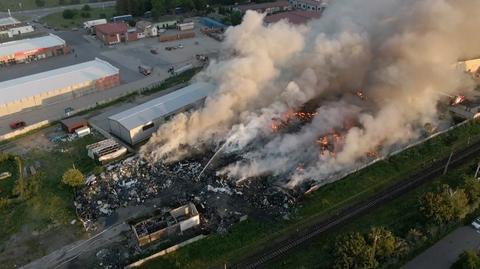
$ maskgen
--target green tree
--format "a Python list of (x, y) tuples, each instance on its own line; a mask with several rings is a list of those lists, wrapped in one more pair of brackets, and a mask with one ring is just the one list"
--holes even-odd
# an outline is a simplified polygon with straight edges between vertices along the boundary
[(196, 10), (201, 11), (205, 10), (207, 6), (207, 4), (206, 0), (193, 0), (194, 6)]
[(231, 25), (236, 26), (234, 25), (238, 25), (242, 22), (243, 14), (241, 12), (235, 11), (230, 14), (230, 19)]
[(441, 192), (434, 193), (430, 191), (420, 198), (420, 210), (427, 220), (437, 224), (444, 224), (454, 220), (464, 218), (468, 211), (468, 198), (463, 189), (452, 190), (448, 185), (443, 185)]
[(454, 218), (458, 220), (465, 218), (469, 211), (468, 203), (469, 203), (468, 197), (464, 189), (457, 189), (453, 191), (449, 188), (446, 193), (442, 195), (446, 195), (449, 199), (454, 211)]
[(89, 18), (91, 16), (89, 12), (81, 12), (80, 14), (82, 18)]
[(62, 178), (62, 182), (67, 185), (75, 188), (81, 186), (85, 184), (85, 178), (83, 174), (79, 170), (75, 168), (71, 168), (65, 172)]
[(166, 1), (164, 0), (152, 0), (153, 16), (156, 18), (166, 14), (167, 9), (166, 8)]
[(451, 268), (454, 269), (480, 269), (480, 259), (478, 255), (473, 251), (469, 250), (471, 251), (465, 251), (461, 254), (460, 255), (458, 260), (453, 264)]
[(76, 16), (77, 12), (77, 10), (67, 9), (65, 9), (62, 13), (62, 17), (65, 19), (72, 19)]
[(90, 12), (91, 8), (88, 4), (85, 4), (82, 8), (81, 10), (84, 11), (88, 12), (89, 10)]
[(35, 3), (37, 7), (44, 7), (45, 5), (45, 0), (35, 0)]
[(364, 237), (359, 233), (349, 233), (351, 234), (344, 235), (337, 239), (335, 243), (335, 261), (333, 267), (338, 269), (349, 268), (364, 269), (375, 268), (379, 265), (375, 258), (372, 259), (372, 247), (368, 245)]
[(369, 243), (372, 247), (375, 256), (380, 262), (394, 255), (397, 245), (397, 239), (392, 232), (382, 227), (378, 228), (379, 227), (373, 227), (368, 234), (367, 237)]
[(59, 0), (58, 3), (60, 5), (66, 5), (66, 0)]
[(472, 177), (469, 177), (465, 179), (464, 188), (468, 197), (470, 203), (473, 204), (478, 204), (480, 201), (480, 180), (478, 180)]

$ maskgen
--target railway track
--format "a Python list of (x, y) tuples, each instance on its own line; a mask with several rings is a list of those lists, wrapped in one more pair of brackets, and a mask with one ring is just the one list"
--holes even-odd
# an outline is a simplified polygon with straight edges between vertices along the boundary
[[(367, 201), (362, 202), (350, 207), (335, 215), (321, 221), (302, 232), (288, 238), (282, 241), (275, 246), (248, 258), (232, 267), (240, 269), (253, 269), (260, 268), (268, 262), (280, 258), (295, 248), (300, 246), (310, 241), (319, 235), (360, 215), (379, 207), (383, 204), (408, 192), (428, 181), (433, 179), (437, 176), (442, 174), (448, 161), (448, 157), (444, 159), (436, 162), (429, 167), (424, 169), (407, 180), (404, 180), (378, 193)], [(462, 164), (463, 161), (467, 160), (480, 152), (480, 141), (463, 150), (457, 152), (453, 154), (448, 167), (450, 169)]]

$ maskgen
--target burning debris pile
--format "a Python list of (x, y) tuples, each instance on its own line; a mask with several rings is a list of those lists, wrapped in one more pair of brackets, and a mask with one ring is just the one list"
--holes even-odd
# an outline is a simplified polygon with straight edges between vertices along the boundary
[(168, 165), (161, 163), (151, 164), (138, 157), (130, 157), (130, 158), (107, 167), (106, 171), (97, 176), (92, 175), (88, 177), (86, 186), (78, 192), (75, 201), (75, 205), (78, 215), (88, 230), (96, 228), (96, 222), (99, 218), (113, 215), (118, 208), (141, 205), (149, 200), (156, 199), (159, 208), (174, 208), (192, 201), (200, 211), (205, 228), (215, 230), (224, 231), (243, 216), (247, 214), (255, 214), (273, 216), (288, 214), (288, 208), (295, 202), (291, 194), (264, 181), (251, 182), (237, 186), (233, 182), (209, 172), (204, 173), (203, 177), (198, 177), (203, 167), (199, 160), (186, 160)]
[[(387, 154), (421, 138), (427, 123), (434, 127), (441, 125), (439, 106), (443, 101), (441, 92), (451, 96), (471, 96), (475, 86), (475, 80), (455, 65), (458, 61), (478, 55), (480, 39), (476, 33), (480, 20), (478, 13), (480, 2), (468, 0), (405, 0), (353, 0), (349, 1), (333, 1), (320, 19), (305, 26), (294, 26), (284, 22), (264, 26), (262, 14), (247, 12), (241, 25), (227, 29), (224, 44), (226, 57), (219, 61), (212, 61), (206, 70), (196, 78), (217, 84), (217, 91), (207, 99), (204, 108), (179, 114), (159, 128), (157, 133), (141, 151), (146, 160), (174, 162), (190, 156), (191, 149), (220, 147), (224, 153), (243, 156), (233, 163), (226, 163), (218, 172), (234, 181), (258, 178), (269, 175), (278, 178), (283, 186), (295, 186), (311, 180), (323, 185), (334, 175), (362, 166), (367, 161)], [(309, 114), (299, 114), (306, 105), (310, 105)], [(343, 126), (346, 120), (353, 120), (355, 125)], [(453, 103), (462, 102), (461, 97)]]

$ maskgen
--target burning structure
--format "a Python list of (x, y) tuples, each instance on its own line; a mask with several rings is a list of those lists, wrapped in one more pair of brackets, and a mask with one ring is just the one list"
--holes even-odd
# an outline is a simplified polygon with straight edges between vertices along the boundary
[(189, 203), (189, 204), (179, 207), (163, 214), (152, 217), (132, 225), (132, 228), (137, 239), (139, 246), (143, 246), (164, 238), (182, 233), (182, 232), (200, 225), (200, 217), (198, 211), (193, 203)]
[[(442, 91), (452, 96), (471, 95), (476, 83), (471, 77), (452, 65), (460, 59), (467, 59), (479, 53), (480, 41), (475, 32), (480, 21), (473, 10), (480, 8), (480, 3), (464, 0), (395, 1), (354, 0), (332, 2), (319, 20), (314, 20), (306, 26), (293, 26), (283, 21), (265, 26), (262, 14), (247, 12), (241, 25), (227, 29), (224, 45), (225, 59), (212, 64), (197, 78), (218, 85), (216, 92), (207, 99), (204, 107), (195, 111), (178, 114), (170, 121), (162, 125), (146, 146), (142, 148), (142, 156), (151, 161), (174, 162), (189, 156), (193, 150), (220, 149), (224, 156), (239, 156), (219, 167), (217, 173), (235, 181), (269, 176), (277, 178), (282, 186), (294, 187), (300, 183), (311, 182), (322, 184), (335, 180), (338, 176), (373, 159), (403, 147), (424, 135), (424, 125), (439, 126), (439, 105), (443, 99), (437, 92)], [(310, 120), (295, 125), (296, 120), (283, 121), (282, 116), (288, 111), (304, 111), (315, 114)], [(470, 40), (467, 42), (452, 42), (452, 40)], [(438, 17), (446, 18), (441, 23)]]

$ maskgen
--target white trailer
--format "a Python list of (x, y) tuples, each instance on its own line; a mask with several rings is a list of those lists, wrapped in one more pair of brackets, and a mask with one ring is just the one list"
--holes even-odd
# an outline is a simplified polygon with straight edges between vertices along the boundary
[(192, 21), (188, 21), (190, 22), (177, 23), (177, 29), (181, 31), (191, 30), (194, 29), (194, 22)]
[(84, 29), (89, 30), (98, 25), (106, 24), (107, 22), (107, 20), (105, 19), (98, 19), (96, 20), (92, 20), (84, 22), (83, 25)]
[(75, 130), (76, 135), (79, 137), (83, 137), (88, 135), (91, 134), (91, 129), (87, 126), (85, 126)]

